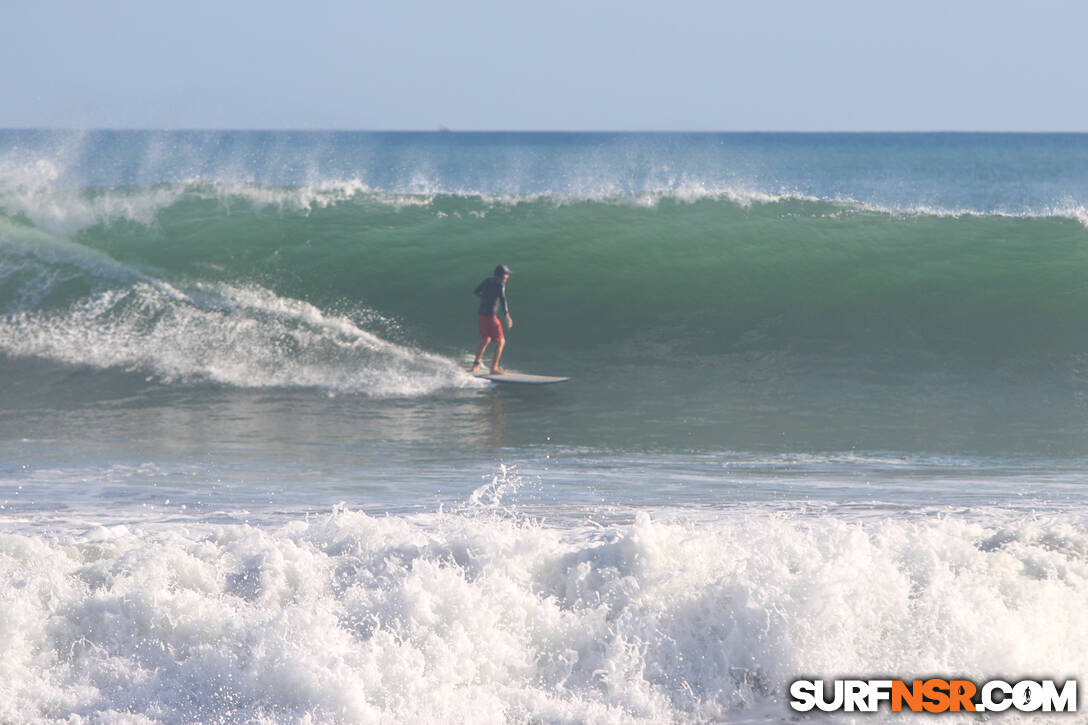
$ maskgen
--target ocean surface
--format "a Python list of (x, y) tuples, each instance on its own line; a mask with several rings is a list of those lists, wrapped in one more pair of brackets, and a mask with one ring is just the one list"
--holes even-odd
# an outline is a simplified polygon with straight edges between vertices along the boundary
[[(740, 723), (792, 721), (787, 686), (796, 678), (964, 676), (975, 680), (1085, 677), (1088, 664), (1088, 135), (123, 132), (0, 131), (0, 723)], [(467, 374), (477, 342), (474, 288), (500, 262), (514, 269), (507, 289), (512, 317), (504, 368), (574, 378), (559, 386), (490, 385)], [(1074, 722), (1068, 717), (1004, 714), (1001, 722)], [(886, 713), (855, 721), (920, 720)]]

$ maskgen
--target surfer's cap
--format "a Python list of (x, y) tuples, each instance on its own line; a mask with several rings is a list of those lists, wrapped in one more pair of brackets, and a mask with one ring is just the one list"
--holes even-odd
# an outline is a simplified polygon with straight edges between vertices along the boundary
[(501, 277), (507, 275), (511, 275), (511, 269), (505, 265), (500, 265), (495, 268), (494, 272), (494, 276)]

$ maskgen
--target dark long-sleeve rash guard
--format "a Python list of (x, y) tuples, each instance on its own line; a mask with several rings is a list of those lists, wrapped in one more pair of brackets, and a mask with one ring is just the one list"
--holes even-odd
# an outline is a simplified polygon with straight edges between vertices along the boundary
[(498, 277), (489, 277), (481, 282), (474, 291), (476, 295), (481, 297), (481, 301), (478, 314), (482, 316), (499, 316), (500, 310), (504, 314), (509, 314), (505, 291), (505, 285)]

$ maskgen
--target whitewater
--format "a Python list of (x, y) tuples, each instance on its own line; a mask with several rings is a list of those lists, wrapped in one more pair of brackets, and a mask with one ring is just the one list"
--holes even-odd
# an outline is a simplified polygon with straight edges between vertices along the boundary
[[(1088, 669), (1088, 488), (1088, 136), (1073, 134), (618, 134), (5, 131), (0, 143), (0, 722), (24, 723), (711, 723), (794, 722), (787, 689), (798, 678), (872, 677), (1081, 678)], [(491, 385), (467, 374), (476, 342), (474, 286), (500, 262), (515, 270), (507, 288), (515, 323), (503, 362), (513, 370), (573, 377), (543, 390)], [(816, 722), (918, 720), (918, 716), (807, 715)], [(1004, 713), (1007, 722), (1071, 722), (1070, 716)]]

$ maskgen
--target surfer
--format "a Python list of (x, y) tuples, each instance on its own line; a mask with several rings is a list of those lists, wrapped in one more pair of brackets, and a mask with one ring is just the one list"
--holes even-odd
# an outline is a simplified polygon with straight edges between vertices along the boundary
[(478, 285), (473, 293), (481, 298), (478, 314), (478, 328), (481, 340), (477, 351), (472, 369), (473, 374), (478, 372), (486, 349), (492, 341), (496, 342), (496, 348), (490, 374), (503, 374), (507, 372), (498, 367), (505, 344), (504, 332), (498, 316), (501, 309), (505, 317), (506, 327), (513, 328), (513, 322), (509, 314), (505, 292), (505, 285), (511, 274), (510, 269), (505, 265), (499, 265), (495, 269), (492, 277), (487, 278)]

